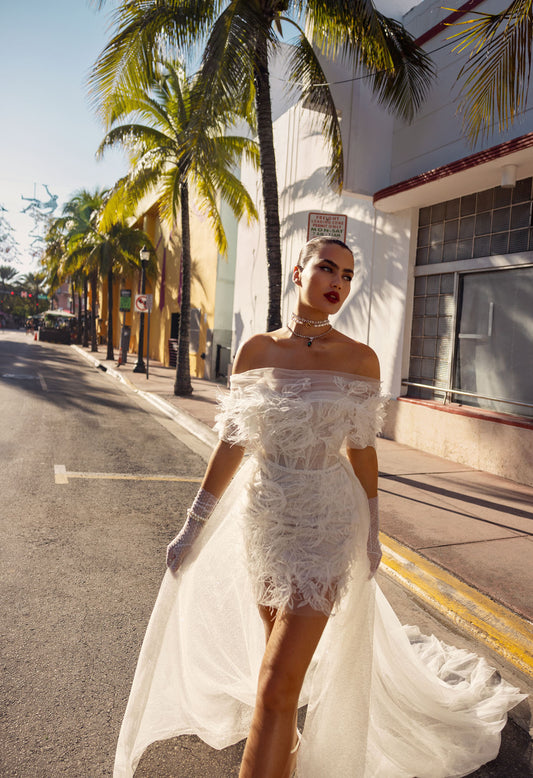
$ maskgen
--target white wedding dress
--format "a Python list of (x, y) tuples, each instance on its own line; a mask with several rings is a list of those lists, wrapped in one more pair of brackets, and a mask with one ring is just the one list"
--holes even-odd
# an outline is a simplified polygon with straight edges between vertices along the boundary
[(369, 580), (366, 549), (369, 521), (367, 498), (341, 449), (344, 439), (354, 449), (373, 445), (385, 405), (376, 380), (331, 372), (268, 368), (231, 376), (231, 392), (221, 400), (217, 428), (222, 439), (245, 446), (250, 455), (233, 480), (178, 574), (166, 573), (146, 633), (118, 743), (114, 778), (130, 778), (145, 748), (153, 741), (193, 733), (215, 748), (222, 749), (246, 737), (252, 715), (258, 671), (264, 649), (264, 634), (256, 603), (295, 609), (305, 604), (332, 613), (306, 677), (300, 704), (309, 706), (297, 764), (299, 778), (449, 778), (467, 775), (497, 755), (507, 711), (524, 698), (480, 658), (421, 635), (415, 628), (403, 628), (374, 580)]

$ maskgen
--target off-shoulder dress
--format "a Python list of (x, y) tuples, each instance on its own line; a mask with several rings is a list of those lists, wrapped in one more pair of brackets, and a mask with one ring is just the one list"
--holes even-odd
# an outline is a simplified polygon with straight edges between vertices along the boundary
[(300, 778), (456, 778), (467, 775), (496, 756), (507, 711), (522, 699), (519, 691), (504, 681), (483, 659), (421, 635), (415, 627), (402, 627), (374, 579), (369, 580), (366, 547), (369, 523), (367, 498), (343, 451), (343, 443), (358, 449), (374, 444), (385, 406), (377, 380), (331, 371), (266, 368), (231, 376), (231, 391), (221, 398), (216, 428), (222, 440), (244, 446), (249, 453), (176, 577), (166, 572), (144, 639), (118, 743), (114, 778), (130, 778), (145, 748), (153, 741), (193, 733), (218, 750), (233, 744), (247, 736), (254, 704), (257, 676), (264, 649), (264, 635), (256, 604), (298, 611), (304, 604), (331, 614), (306, 678), (300, 699), (307, 712), (297, 768)]

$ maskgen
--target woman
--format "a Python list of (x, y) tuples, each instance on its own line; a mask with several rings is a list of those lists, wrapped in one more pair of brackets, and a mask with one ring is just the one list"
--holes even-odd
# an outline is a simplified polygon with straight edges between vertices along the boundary
[[(298, 762), (301, 778), (369, 777), (398, 778), (466, 775), (496, 755), (506, 711), (522, 697), (505, 682), (495, 682), (483, 660), (435, 643), (423, 663), (373, 581), (381, 556), (378, 534), (376, 436), (384, 403), (379, 393), (379, 363), (372, 349), (337, 332), (328, 321), (346, 301), (354, 273), (353, 254), (343, 242), (324, 236), (307, 242), (292, 273), (299, 297), (289, 326), (250, 338), (236, 356), (229, 396), (222, 400), (217, 426), (220, 438), (183, 529), (168, 546), (166, 575), (146, 636), (119, 741), (114, 775), (129, 776), (145, 746), (156, 739), (192, 732), (219, 749), (247, 736), (239, 778), (291, 778)], [(303, 739), (296, 728), (298, 706), (308, 704)], [(267, 644), (257, 637), (257, 607)], [(245, 448), (253, 455), (241, 468)], [(440, 667), (435, 668), (435, 654), (441, 654)], [(339, 452), (346, 438), (346, 457)]]

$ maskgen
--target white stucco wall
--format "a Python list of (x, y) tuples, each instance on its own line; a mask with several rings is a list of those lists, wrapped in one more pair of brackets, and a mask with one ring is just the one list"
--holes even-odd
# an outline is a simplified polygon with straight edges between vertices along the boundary
[[(348, 193), (338, 195), (326, 183), (327, 156), (321, 136), (310, 128), (310, 111), (293, 107), (275, 122), (275, 136), (280, 204), (284, 289), (281, 316), (286, 323), (293, 308), (295, 297), (291, 276), (300, 249), (307, 239), (308, 211), (322, 211), (347, 215), (347, 241), (355, 255), (355, 278), (350, 295), (343, 309), (336, 318), (336, 326), (351, 337), (369, 344), (375, 349), (381, 361), (384, 390), (396, 396), (400, 393), (401, 368), (409, 261), (411, 213), (407, 211), (393, 215), (378, 213), (369, 198)], [(266, 330), (268, 290), (263, 228), (261, 224), (251, 228), (241, 224), (239, 228), (235, 285), (233, 354), (243, 341), (255, 333)], [(262, 213), (260, 178), (248, 168), (243, 170), (243, 180), (250, 192), (256, 194), (259, 209)]]

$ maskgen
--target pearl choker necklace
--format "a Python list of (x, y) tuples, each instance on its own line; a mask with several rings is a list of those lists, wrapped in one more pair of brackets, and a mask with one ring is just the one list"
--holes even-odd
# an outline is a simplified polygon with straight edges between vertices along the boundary
[(303, 324), (315, 327), (320, 327), (325, 326), (330, 324), (329, 318), (325, 319), (327, 320), (319, 321), (311, 320), (301, 317), (294, 313), (292, 313), (291, 316), (292, 321), (296, 324)]

